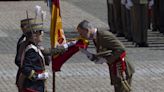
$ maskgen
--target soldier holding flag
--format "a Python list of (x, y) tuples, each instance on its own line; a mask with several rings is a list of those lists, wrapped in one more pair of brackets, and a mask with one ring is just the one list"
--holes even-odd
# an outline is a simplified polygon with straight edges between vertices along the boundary
[[(36, 24), (32, 24), (28, 26), (26, 30), (27, 30), (26, 34), (26, 38), (28, 41), (27, 46), (25, 46), (25, 49), (23, 53), (23, 58), (20, 65), (21, 70), (19, 75), (18, 84), (19, 84), (18, 86), (20, 89), (21, 87), (20, 92), (46, 92), (45, 85), (45, 81), (48, 77), (48, 73), (45, 69), (45, 65), (47, 65), (48, 64), (45, 59), (46, 54), (47, 55), (50, 55), (61, 54), (67, 50), (67, 48), (75, 44), (77, 42), (70, 42), (58, 47), (51, 49), (47, 49), (45, 50), (41, 49), (39, 43), (43, 41), (42, 40), (44, 32), (42, 23), (38, 23)], [(19, 86), (21, 86), (20, 83), (22, 84), (22, 87)]]
[[(35, 11), (37, 12), (35, 18), (28, 18), (28, 16), (27, 17), (27, 19), (21, 21), (21, 26), (23, 30), (23, 35), (18, 43), (17, 53), (15, 61), (16, 64), (19, 68), (17, 75), (17, 79), (16, 83), (18, 87), (18, 91), (21, 92), (46, 92), (45, 83), (45, 81), (48, 77), (48, 72), (46, 72), (45, 67), (45, 65), (49, 65), (49, 60), (51, 59), (47, 58), (52, 55), (63, 54), (70, 46), (75, 45), (77, 41), (71, 41), (63, 44), (57, 47), (53, 48), (45, 48), (39, 45), (42, 40), (44, 32), (43, 20), (45, 16), (43, 15), (41, 16), (42, 22), (43, 23), (37, 23), (37, 15), (42, 15), (37, 13), (42, 11)], [(37, 8), (41, 9), (40, 5), (39, 7), (38, 5)], [(21, 40), (24, 38), (26, 40)], [(27, 14), (28, 15), (28, 12)]]
[(27, 30), (26, 31), (26, 26), (30, 25), (28, 24), (33, 24), (34, 22), (34, 18), (29, 18), (21, 20), (21, 28), (23, 33), (19, 39), (17, 43), (17, 46), (15, 60), (15, 64), (17, 65), (18, 69), (16, 76), (16, 84), (18, 87), (18, 80), (21, 68), (20, 69), (21, 65), (21, 62), (23, 50), (24, 50), (26, 45), (27, 45), (28, 39), (26, 39), (26, 35), (25, 34)]
[[(26, 39), (25, 36), (25, 34), (27, 30), (26, 31), (26, 26), (30, 24), (34, 24), (34, 18), (29, 18), (21, 20), (21, 25), (20, 25), (23, 33), (19, 39), (17, 43), (17, 50), (15, 51), (17, 51), (15, 59), (15, 63), (19, 68), (20, 66), (20, 58), (19, 55), (20, 57), (19, 52), (19, 48), (21, 47), (21, 43), (22, 45)], [(21, 53), (20, 52), (20, 54), (21, 54)]]

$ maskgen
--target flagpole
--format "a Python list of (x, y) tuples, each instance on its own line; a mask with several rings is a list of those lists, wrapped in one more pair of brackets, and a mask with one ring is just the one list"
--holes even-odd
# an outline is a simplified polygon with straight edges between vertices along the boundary
[[(51, 33), (50, 31), (51, 37), (51, 47), (53, 48), (57, 46), (58, 45), (60, 45), (64, 43), (65, 41), (66, 43), (66, 41), (63, 30), (62, 29), (62, 23), (61, 19), (60, 12), (59, 0), (51, 0), (51, 2), (50, 6), (51, 6), (53, 7), (50, 7), (51, 15)], [(57, 91), (56, 90), (56, 71), (54, 68), (52, 71), (53, 74), (52, 75), (53, 79), (52, 77), (53, 83), (53, 90), (52, 88), (53, 92)], [(59, 42), (58, 38), (60, 35), (60, 38), (62, 34), (64, 40), (62, 40), (64, 41), (59, 43), (58, 40)], [(54, 56), (52, 56), (52, 66), (54, 62), (59, 62), (57, 61), (56, 61)], [(58, 34), (59, 33), (61, 34)]]
[[(52, 39), (54, 40), (52, 41), (53, 43), (51, 45), (53, 45), (53, 48), (56, 45), (57, 42), (55, 41), (55, 37), (56, 36), (54, 31), (56, 29), (57, 26), (56, 26), (56, 23), (55, 22), (57, 22), (57, 19), (56, 19), (57, 17), (55, 19), (53, 19), (51, 21), (53, 20), (54, 21), (54, 24), (53, 25), (51, 24), (51, 26), (53, 30), (52, 30), (52, 33), (53, 33)], [(54, 13), (55, 13), (54, 7), (53, 6), (54, 6), (53, 4), (54, 4), (54, 2), (56, 2), (56, 0), (50, 0), (51, 3), (50, 4), (51, 17), (54, 17)], [(53, 92), (55, 92), (56, 91), (56, 71), (53, 70)], [(52, 26), (54, 26), (54, 28)], [(53, 59), (53, 57), (52, 58)], [(56, 15), (57, 16), (57, 15)], [(56, 21), (55, 21), (56, 20)], [(52, 23), (52, 22), (51, 22)], [(55, 24), (55, 25), (54, 25)], [(54, 43), (55, 42), (55, 43)]]
[(55, 84), (55, 80), (56, 82), (55, 77), (56, 79), (55, 75), (55, 71), (53, 71), (53, 92), (55, 92), (55, 86), (56, 88)]

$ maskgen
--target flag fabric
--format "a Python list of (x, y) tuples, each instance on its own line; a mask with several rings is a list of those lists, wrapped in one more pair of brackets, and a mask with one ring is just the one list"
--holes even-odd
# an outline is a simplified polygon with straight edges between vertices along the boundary
[(50, 33), (51, 39), (51, 47), (53, 48), (59, 45), (66, 43), (66, 40), (63, 29), (62, 28), (62, 21), (60, 13), (60, 9), (59, 0), (52, 0), (52, 8), (51, 23), (51, 29)]
[(64, 63), (71, 57), (80, 50), (78, 49), (81, 48), (86, 49), (88, 47), (89, 41), (84, 39), (80, 39), (82, 38), (78, 39), (78, 42), (74, 45), (70, 47), (69, 47), (67, 51), (61, 55), (56, 56), (58, 57), (53, 58), (54, 62), (52, 64), (52, 70), (56, 72), (59, 71), (60, 71), (61, 68)]
[[(59, 0), (52, 0), (52, 7), (51, 22), (51, 28), (50, 32), (51, 42), (51, 48), (54, 48), (63, 44), (66, 43), (66, 40), (63, 29), (62, 28), (62, 22), (60, 12), (60, 7)], [(60, 71), (61, 66), (73, 55), (80, 50), (78, 49), (81, 48), (87, 48), (89, 41), (85, 39), (81, 38), (77, 38), (75, 39), (79, 41), (73, 46), (68, 48), (68, 49), (65, 53), (61, 55), (57, 55), (52, 57), (52, 70), (55, 72)]]
[[(51, 44), (51, 48), (55, 48), (56, 46), (61, 45), (67, 42), (66, 41), (66, 40), (62, 26), (62, 21), (60, 13), (60, 9), (59, 0), (51, 0), (52, 7), (51, 16), (51, 25), (50, 34)], [(55, 62), (59, 62), (53, 59), (58, 56), (56, 56), (52, 56), (52, 64)]]

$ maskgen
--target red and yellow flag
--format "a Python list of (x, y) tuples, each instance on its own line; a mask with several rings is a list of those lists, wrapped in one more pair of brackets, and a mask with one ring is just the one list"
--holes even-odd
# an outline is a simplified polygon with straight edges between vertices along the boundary
[[(52, 0), (52, 8), (51, 23), (51, 28), (50, 32), (51, 38), (51, 48), (55, 48), (56, 46), (61, 45), (67, 42), (66, 41), (66, 40), (63, 29), (62, 28), (62, 22), (60, 13), (60, 9), (59, 0)], [(75, 46), (69, 47), (67, 51), (61, 55), (53, 56), (52, 59), (52, 70), (55, 72), (60, 71), (60, 69), (65, 62), (77, 52), (79, 51), (79, 48), (87, 48), (88, 44), (88, 40), (87, 40), (80, 38), (75, 39), (79, 41), (74, 45)]]
[[(67, 42), (66, 41), (66, 40), (62, 26), (62, 21), (60, 11), (60, 7), (59, 0), (52, 0), (52, 11), (51, 15), (52, 13), (51, 18), (51, 25), (50, 34), (51, 44), (51, 48), (55, 48), (56, 46), (61, 45)], [(53, 56), (52, 59), (52, 66), (53, 64), (56, 68), (56, 65), (53, 63), (58, 63), (58, 62), (55, 58), (59, 56)]]
[(52, 70), (56, 72), (59, 71), (60, 71), (61, 68), (64, 63), (76, 53), (79, 51), (79, 48), (87, 48), (89, 43), (89, 41), (81, 38), (76, 39), (79, 41), (74, 45), (70, 47), (69, 47), (67, 51), (61, 55), (58, 55), (58, 56), (54, 58), (54, 62), (52, 62)]
[(59, 0), (52, 0), (52, 8), (51, 23), (51, 28), (50, 32), (51, 40), (51, 47), (53, 48), (59, 45), (66, 43), (66, 40), (62, 26), (62, 22), (60, 12), (60, 7)]

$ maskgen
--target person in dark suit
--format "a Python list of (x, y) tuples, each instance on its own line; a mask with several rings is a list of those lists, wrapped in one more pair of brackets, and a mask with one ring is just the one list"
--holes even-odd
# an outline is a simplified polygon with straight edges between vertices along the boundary
[(93, 40), (94, 44), (96, 48), (97, 53), (95, 54), (91, 53), (85, 49), (81, 49), (82, 52), (85, 53), (90, 60), (96, 63), (101, 64), (105, 62), (109, 67), (110, 74), (111, 80), (111, 84), (115, 86), (114, 87), (115, 92), (130, 92), (131, 88), (131, 82), (134, 71), (134, 68), (130, 62), (130, 61), (127, 60), (126, 51), (125, 47), (112, 33), (108, 31), (102, 30), (101, 31), (94, 27), (93, 26), (89, 21), (85, 20), (84, 20), (78, 24), (77, 28), (77, 32), (83, 37), (90, 40)]

